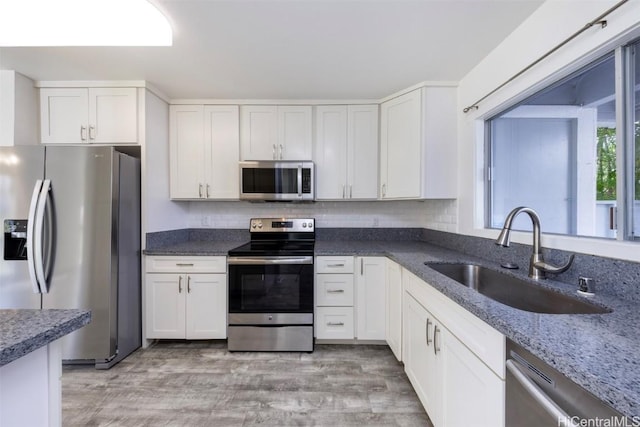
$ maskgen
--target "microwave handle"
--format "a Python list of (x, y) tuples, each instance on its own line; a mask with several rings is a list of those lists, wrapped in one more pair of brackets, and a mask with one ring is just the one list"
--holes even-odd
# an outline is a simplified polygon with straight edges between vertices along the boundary
[(299, 164), (298, 166), (297, 173), (298, 193), (298, 197), (301, 198), (302, 198), (302, 189), (303, 185), (302, 180), (302, 164)]

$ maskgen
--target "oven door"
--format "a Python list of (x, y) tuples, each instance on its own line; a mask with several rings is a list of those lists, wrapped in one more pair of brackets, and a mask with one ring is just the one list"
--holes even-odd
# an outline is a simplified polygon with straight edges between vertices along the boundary
[(296, 257), (228, 257), (229, 311), (231, 319), (235, 313), (251, 314), (264, 314), (271, 315), (280, 314), (313, 313), (314, 301), (314, 279), (313, 256)]

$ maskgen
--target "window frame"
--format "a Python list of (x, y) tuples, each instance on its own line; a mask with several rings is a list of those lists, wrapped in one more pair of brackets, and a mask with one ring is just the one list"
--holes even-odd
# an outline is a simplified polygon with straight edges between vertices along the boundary
[(634, 234), (635, 164), (635, 156), (640, 154), (635, 152), (635, 84), (640, 85), (640, 82), (635, 82), (635, 74), (634, 49), (640, 46), (640, 38), (633, 38), (603, 51), (599, 55), (582, 59), (579, 65), (569, 71), (560, 71), (544, 80), (509, 103), (497, 108), (484, 118), (484, 132), (483, 167), (485, 171), (483, 187), (484, 198), (483, 227), (488, 230), (497, 230), (491, 223), (493, 204), (493, 189), (492, 180), (494, 166), (492, 148), (492, 121), (518, 107), (535, 95), (562, 84), (576, 75), (612, 57), (614, 58), (615, 70), (616, 141), (617, 192), (616, 201), (617, 206), (615, 218), (617, 231), (616, 238), (562, 233), (547, 233), (570, 238), (594, 239), (611, 242), (620, 241), (640, 242), (640, 233)]

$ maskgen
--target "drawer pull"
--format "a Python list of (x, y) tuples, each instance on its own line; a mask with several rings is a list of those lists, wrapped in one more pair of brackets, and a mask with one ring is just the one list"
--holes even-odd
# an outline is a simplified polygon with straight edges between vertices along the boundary
[(329, 322), (328, 321), (327, 326), (344, 326), (344, 323), (342, 322)]
[(327, 267), (343, 267), (346, 265), (343, 263), (339, 263), (335, 264), (328, 264)]
[(346, 292), (342, 289), (329, 289), (328, 288), (327, 293), (343, 293)]
[(185, 267), (191, 267), (195, 265), (192, 263), (176, 263), (176, 266)]

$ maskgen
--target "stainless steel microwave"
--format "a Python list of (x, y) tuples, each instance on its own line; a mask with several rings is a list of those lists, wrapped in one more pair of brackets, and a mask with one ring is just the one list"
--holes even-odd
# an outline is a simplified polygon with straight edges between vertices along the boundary
[(315, 198), (314, 164), (310, 161), (240, 161), (240, 199), (258, 201), (311, 201)]

